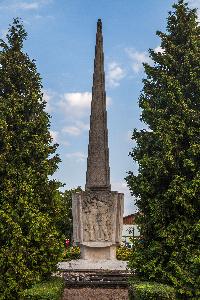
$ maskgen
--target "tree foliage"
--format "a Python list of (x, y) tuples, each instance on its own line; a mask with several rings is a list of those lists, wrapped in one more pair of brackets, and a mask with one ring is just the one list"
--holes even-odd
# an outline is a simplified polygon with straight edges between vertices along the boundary
[(61, 248), (60, 235), (57, 230), (55, 223), (59, 209), (59, 191), (60, 183), (48, 178), (53, 174), (57, 168), (59, 157), (55, 153), (57, 145), (53, 144), (49, 129), (49, 116), (44, 110), (46, 104), (43, 99), (41, 79), (36, 68), (35, 61), (30, 59), (27, 54), (23, 52), (23, 43), (27, 36), (23, 26), (18, 19), (14, 19), (7, 35), (7, 42), (0, 40), (0, 97), (0, 299), (19, 299), (19, 291), (36, 281), (49, 275), (54, 268), (60, 256)]
[(60, 233), (66, 238), (70, 239), (71, 243), (72, 241), (73, 226), (72, 207), (72, 194), (78, 192), (82, 191), (81, 187), (78, 186), (77, 188), (69, 190), (65, 190), (65, 191), (60, 193), (60, 211), (58, 215), (57, 223), (57, 227)]
[(141, 228), (142, 242), (137, 243), (137, 250), (131, 264), (132, 268), (136, 268), (137, 275), (144, 280), (150, 280), (173, 285), (183, 297), (200, 296), (200, 41), (199, 37), (200, 29), (197, 19), (197, 13), (195, 9), (190, 9), (185, 1), (181, 0), (173, 6), (174, 10), (170, 12), (167, 21), (167, 33), (156, 32), (161, 39), (161, 47), (162, 51), (156, 52), (150, 49), (150, 56), (154, 65), (144, 64), (147, 77), (143, 80), (144, 86), (139, 101), (139, 105), (142, 110), (141, 120), (148, 125), (148, 130), (134, 130), (133, 137), (137, 144), (131, 153), (133, 160), (137, 162), (139, 166), (138, 174), (134, 175), (131, 171), (126, 179), (132, 193), (137, 198), (136, 203), (140, 211), (139, 224)]

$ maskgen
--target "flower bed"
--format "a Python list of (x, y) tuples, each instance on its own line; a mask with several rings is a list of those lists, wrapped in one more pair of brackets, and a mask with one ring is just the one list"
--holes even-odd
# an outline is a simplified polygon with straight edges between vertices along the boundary
[(131, 258), (133, 251), (133, 250), (128, 248), (124, 246), (119, 246), (118, 248), (117, 246), (116, 253), (116, 257), (118, 260), (129, 261), (130, 257)]

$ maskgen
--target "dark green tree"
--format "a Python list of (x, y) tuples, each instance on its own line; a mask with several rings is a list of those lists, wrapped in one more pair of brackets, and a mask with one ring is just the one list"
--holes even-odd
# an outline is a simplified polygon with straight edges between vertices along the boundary
[(144, 64), (147, 77), (143, 81), (144, 86), (139, 101), (139, 105), (142, 110), (141, 120), (148, 126), (148, 130), (134, 130), (132, 139), (136, 141), (136, 146), (131, 153), (133, 160), (137, 162), (139, 166), (138, 174), (129, 173), (126, 179), (132, 193), (136, 198), (136, 203), (140, 211), (140, 215), (137, 221), (140, 226), (142, 238), (140, 242), (136, 243), (136, 250), (130, 263), (132, 268), (136, 270), (136, 274), (140, 279), (160, 282), (175, 286), (181, 298), (192, 296), (200, 297), (200, 37), (200, 29), (197, 19), (197, 13), (195, 9), (190, 9), (185, 1), (179, 0), (177, 4), (173, 5), (174, 10), (170, 12), (167, 21), (167, 33), (156, 32), (161, 39), (161, 48), (164, 50), (157, 53), (153, 50), (149, 50), (153, 65)]
[(53, 174), (57, 168), (59, 157), (55, 153), (57, 145), (52, 144), (52, 139), (49, 132), (49, 116), (44, 110), (46, 104), (43, 99), (41, 79), (36, 68), (35, 61), (29, 59), (28, 55), (23, 52), (23, 43), (27, 36), (23, 26), (18, 19), (14, 19), (7, 36), (7, 42), (0, 40), (0, 97), (0, 300), (19, 299), (20, 291), (35, 282), (50, 275), (60, 257), (62, 241), (59, 233), (56, 228), (55, 221), (60, 208), (59, 191), (60, 183), (54, 180), (50, 180), (49, 176)]
[(60, 194), (60, 211), (58, 215), (57, 223), (57, 227), (60, 232), (65, 238), (65, 239), (69, 238), (72, 243), (73, 224), (72, 209), (72, 194), (78, 192), (82, 191), (81, 187), (77, 187), (76, 189), (66, 190)]

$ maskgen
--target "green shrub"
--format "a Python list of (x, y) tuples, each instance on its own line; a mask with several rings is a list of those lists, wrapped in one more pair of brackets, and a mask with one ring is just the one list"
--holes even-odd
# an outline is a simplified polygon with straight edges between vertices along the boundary
[(123, 246), (119, 246), (118, 248), (117, 246), (116, 253), (116, 257), (118, 260), (129, 261), (132, 256), (133, 250)]
[[(68, 248), (64, 251), (63, 258), (64, 262), (66, 260), (79, 259), (80, 257), (80, 247), (76, 246), (73, 246)], [(127, 261), (131, 258), (133, 251), (132, 249), (127, 249), (129, 248), (122, 246), (118, 246), (116, 250), (116, 258), (119, 260)]]
[(175, 300), (176, 298), (176, 294), (174, 288), (171, 287), (167, 285), (156, 283), (144, 282), (140, 282), (138, 283), (132, 283), (129, 290), (129, 299), (140, 300)]
[(67, 248), (64, 252), (63, 260), (67, 260), (78, 259), (80, 258), (80, 247), (76, 246), (72, 246), (72, 247)]
[(34, 285), (32, 288), (28, 289), (27, 289), (23, 292), (20, 300), (60, 300), (64, 289), (64, 282), (63, 278), (59, 278), (53, 277), (55, 278), (52, 278), (48, 281), (39, 283)]

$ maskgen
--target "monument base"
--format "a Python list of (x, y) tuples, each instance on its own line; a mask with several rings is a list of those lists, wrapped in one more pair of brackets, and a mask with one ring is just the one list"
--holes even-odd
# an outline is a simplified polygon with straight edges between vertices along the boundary
[(60, 262), (58, 265), (58, 270), (79, 271), (88, 271), (88, 270), (92, 271), (96, 270), (119, 271), (127, 271), (128, 269), (127, 265), (127, 261), (122, 261), (115, 259), (104, 259), (96, 261), (95, 260), (83, 259), (76, 259), (78, 260), (73, 260), (64, 262)]
[(90, 247), (83, 245), (80, 246), (81, 250), (81, 258), (87, 260), (91, 261), (108, 260), (115, 260), (116, 256), (116, 246), (100, 247)]
[(60, 262), (58, 265), (58, 271), (57, 276), (62, 276), (65, 282), (65, 286), (72, 287), (84, 286), (91, 287), (128, 287), (128, 278), (130, 277), (131, 273), (127, 266), (127, 261), (120, 261), (116, 259), (110, 260), (104, 259), (106, 260), (93, 261), (85, 259), (80, 259), (78, 260), (73, 260), (66, 262)]

